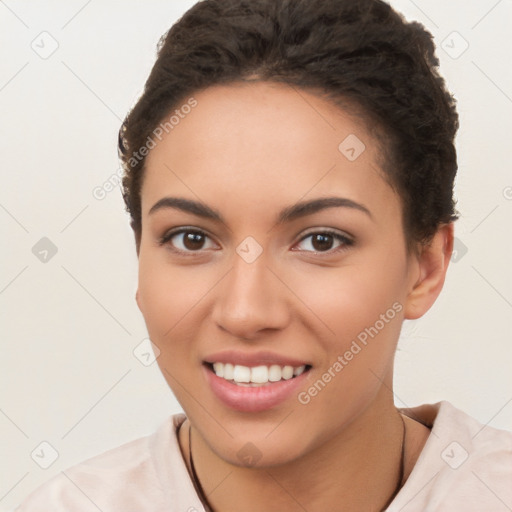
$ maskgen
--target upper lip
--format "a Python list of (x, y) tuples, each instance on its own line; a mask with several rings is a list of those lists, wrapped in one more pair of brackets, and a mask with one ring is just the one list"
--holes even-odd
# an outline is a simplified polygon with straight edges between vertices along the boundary
[(278, 354), (268, 351), (260, 351), (251, 353), (234, 350), (227, 350), (211, 354), (204, 358), (204, 362), (212, 364), (216, 362), (253, 367), (264, 365), (273, 365), (299, 367), (305, 365), (309, 365), (306, 361), (284, 355)]

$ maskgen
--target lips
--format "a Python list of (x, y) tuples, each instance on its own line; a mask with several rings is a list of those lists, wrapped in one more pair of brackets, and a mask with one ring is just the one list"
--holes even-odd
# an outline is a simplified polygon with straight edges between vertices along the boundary
[(225, 352), (210, 355), (203, 365), (208, 383), (215, 396), (225, 405), (233, 409), (244, 412), (258, 412), (273, 408), (290, 398), (299, 389), (311, 367), (307, 362), (266, 352), (251, 354), (236, 352)]

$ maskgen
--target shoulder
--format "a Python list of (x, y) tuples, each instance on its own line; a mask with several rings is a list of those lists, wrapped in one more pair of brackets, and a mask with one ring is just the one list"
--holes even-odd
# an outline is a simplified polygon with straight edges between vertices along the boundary
[(169, 504), (172, 499), (170, 495), (173, 480), (182, 480), (188, 476), (177, 442), (176, 431), (184, 419), (184, 415), (176, 415), (167, 419), (155, 433), (149, 436), (140, 438), (87, 460), (60, 473), (37, 489), (17, 508), (15, 512), (41, 512), (51, 510), (55, 512), (85, 512), (102, 510), (104, 512), (124, 510), (124, 512), (150, 510), (157, 512), (169, 509)]
[(512, 510), (512, 432), (498, 429), (483, 424), (446, 401), (434, 404), (427, 404), (414, 408), (402, 409), (403, 413), (431, 428), (431, 433), (408, 480), (388, 510), (406, 512), (416, 510), (443, 511), (452, 511), (462, 510), (466, 512), (486, 510), (497, 512)]

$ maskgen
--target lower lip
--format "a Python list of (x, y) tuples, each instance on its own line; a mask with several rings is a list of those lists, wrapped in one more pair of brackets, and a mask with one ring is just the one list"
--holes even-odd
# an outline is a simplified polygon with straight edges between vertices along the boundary
[(261, 412), (276, 407), (295, 394), (297, 390), (301, 387), (308, 372), (305, 372), (298, 376), (288, 380), (284, 380), (255, 387), (243, 386), (239, 386), (219, 377), (211, 370), (204, 365), (203, 370), (213, 392), (224, 404), (233, 409), (243, 412)]

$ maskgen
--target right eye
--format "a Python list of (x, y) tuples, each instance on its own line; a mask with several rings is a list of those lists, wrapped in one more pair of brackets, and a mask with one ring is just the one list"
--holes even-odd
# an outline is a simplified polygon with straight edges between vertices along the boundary
[(203, 250), (209, 250), (214, 249), (218, 246), (212, 241), (208, 235), (201, 230), (188, 228), (180, 228), (167, 232), (160, 240), (160, 245), (169, 245), (173, 251), (184, 253), (190, 253), (199, 252)]

